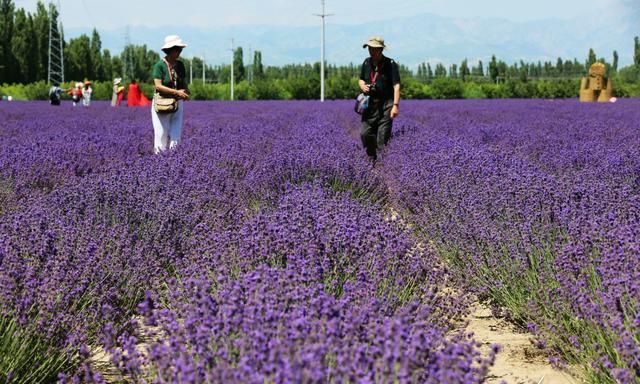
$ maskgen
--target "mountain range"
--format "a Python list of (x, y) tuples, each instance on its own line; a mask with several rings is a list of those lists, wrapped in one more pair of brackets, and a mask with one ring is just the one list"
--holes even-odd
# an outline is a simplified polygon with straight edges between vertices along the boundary
[[(614, 50), (618, 51), (620, 67), (631, 64), (633, 60), (634, 37), (640, 33), (635, 15), (607, 14), (598, 13), (588, 17), (568, 19), (546, 19), (524, 22), (518, 22), (497, 18), (460, 18), (444, 17), (432, 14), (423, 14), (359, 25), (342, 25), (327, 23), (325, 27), (325, 47), (326, 61), (330, 64), (359, 64), (368, 53), (361, 46), (371, 35), (382, 35), (388, 44), (386, 55), (413, 69), (422, 62), (450, 64), (459, 63), (466, 58), (472, 66), (480, 59), (486, 64), (493, 55), (508, 63), (542, 61), (556, 62), (557, 58), (585, 61), (591, 47), (597, 56), (611, 62)], [(190, 45), (183, 53), (183, 57), (202, 56), (209, 65), (225, 64), (231, 60), (231, 47), (243, 47), (245, 65), (251, 62), (254, 49), (262, 52), (262, 65), (280, 65), (296, 63), (312, 63), (320, 60), (321, 31), (320, 25), (313, 27), (251, 25), (239, 27), (184, 27), (176, 28), (164, 26), (152, 27), (134, 26), (112, 30), (99, 30), (103, 49), (109, 49), (112, 55), (120, 53), (127, 42), (159, 51), (165, 35), (178, 34)], [(76, 37), (83, 33), (90, 35), (91, 27), (65, 29), (66, 39)]]

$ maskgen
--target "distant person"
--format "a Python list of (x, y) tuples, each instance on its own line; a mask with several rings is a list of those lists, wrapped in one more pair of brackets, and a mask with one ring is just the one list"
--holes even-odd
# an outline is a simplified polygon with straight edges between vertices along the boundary
[(55, 82), (51, 87), (49, 91), (49, 100), (51, 105), (54, 105), (59, 106), (61, 103), (61, 95), (64, 89), (60, 88), (59, 83)]
[(122, 102), (124, 99), (125, 91), (124, 93), (125, 87), (121, 85), (119, 87), (118, 85), (117, 95), (117, 99), (116, 106), (120, 106), (122, 103)]
[(363, 145), (370, 160), (375, 165), (379, 150), (387, 144), (391, 136), (393, 119), (399, 115), (400, 89), (400, 78), (398, 64), (393, 60), (383, 55), (383, 51), (386, 46), (383, 37), (375, 36), (369, 39), (362, 47), (368, 47), (370, 57), (366, 58), (362, 64), (359, 82), (359, 87), (364, 94), (369, 96), (369, 103), (362, 115), (361, 137)]
[(156, 154), (166, 150), (168, 148), (174, 149), (180, 142), (182, 133), (184, 112), (183, 105), (183, 101), (189, 99), (188, 89), (186, 81), (186, 70), (183, 62), (178, 59), (183, 49), (187, 46), (178, 35), (170, 35), (165, 37), (164, 44), (161, 48), (165, 55), (165, 57), (155, 63), (152, 69), (152, 76), (154, 80), (155, 89), (155, 93), (167, 97), (172, 97), (178, 100), (178, 108), (175, 112), (169, 113), (160, 113), (156, 112), (155, 105), (156, 101), (154, 96), (153, 108), (151, 108), (152, 120), (154, 131), (154, 151)]
[(82, 93), (83, 83), (79, 82), (77, 82), (74, 87), (70, 88), (67, 92), (71, 97), (72, 98), (72, 102), (74, 107), (79, 103), (82, 98)]
[(122, 79), (120, 78), (115, 78), (113, 82), (111, 105), (113, 107), (114, 107), (118, 105), (118, 90)]
[(91, 82), (87, 80), (86, 79), (84, 83), (84, 88), (82, 89), (83, 105), (83, 106), (88, 107), (90, 106), (91, 102), (92, 93)]
[(127, 100), (127, 104), (129, 107), (136, 106), (147, 106), (152, 105), (150, 101), (141, 91), (139, 85), (134, 78), (129, 85), (128, 92)]

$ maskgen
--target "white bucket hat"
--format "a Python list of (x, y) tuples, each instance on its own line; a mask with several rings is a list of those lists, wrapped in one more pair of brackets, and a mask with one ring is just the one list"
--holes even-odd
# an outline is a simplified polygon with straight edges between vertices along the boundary
[(386, 48), (385, 43), (383, 38), (379, 36), (371, 36), (367, 42), (363, 44), (363, 48), (367, 47), (378, 48)]
[(167, 35), (164, 40), (164, 44), (161, 49), (162, 50), (163, 50), (175, 47), (179, 47), (183, 48), (188, 46), (183, 42), (183, 40), (177, 35)]

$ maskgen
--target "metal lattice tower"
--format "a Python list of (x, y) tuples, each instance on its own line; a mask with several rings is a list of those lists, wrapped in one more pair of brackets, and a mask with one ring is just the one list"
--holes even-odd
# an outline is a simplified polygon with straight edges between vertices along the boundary
[(62, 84), (64, 81), (64, 67), (63, 44), (63, 39), (61, 35), (62, 24), (57, 22), (59, 17), (60, 3), (58, 0), (57, 5), (57, 10), (52, 1), (49, 4), (49, 18), (50, 22), (49, 35), (48, 64), (48, 82)]
[(135, 69), (133, 63), (133, 59), (132, 55), (133, 55), (130, 37), (130, 29), (127, 25), (125, 32), (125, 37), (124, 58), (123, 79), (130, 80), (134, 79), (135, 73)]

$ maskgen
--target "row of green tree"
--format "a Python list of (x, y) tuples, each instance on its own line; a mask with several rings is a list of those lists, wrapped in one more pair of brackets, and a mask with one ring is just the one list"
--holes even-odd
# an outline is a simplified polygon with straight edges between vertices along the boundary
[[(58, 14), (54, 5), (47, 7), (39, 0), (34, 15), (16, 7), (11, 0), (0, 0), (0, 84), (37, 84), (48, 79), (49, 57), (49, 37), (51, 33), (61, 36), (64, 61), (64, 78), (70, 80), (91, 79), (95, 84), (110, 83), (114, 77), (122, 77), (126, 80), (136, 79), (143, 84), (152, 84), (150, 69), (159, 58), (159, 54), (143, 45), (129, 45), (118, 55), (112, 55), (108, 49), (102, 49), (99, 32), (95, 28), (90, 36), (84, 35), (65, 41), (61, 23), (57, 21)], [(598, 59), (592, 48), (584, 62), (559, 58), (554, 62), (541, 62), (529, 63), (522, 61), (510, 65), (495, 56), (486, 64), (481, 61), (472, 65), (465, 59), (458, 65), (436, 64), (434, 68), (427, 62), (420, 64), (415, 73), (401, 64), (400, 70), (403, 81), (403, 97), (416, 98), (515, 97), (575, 97), (578, 93), (577, 80), (586, 74), (590, 65), (597, 61), (604, 62), (616, 86), (618, 96), (638, 96), (637, 85), (640, 79), (640, 42), (637, 36), (634, 41), (634, 65), (618, 69), (618, 53), (614, 50), (611, 62), (602, 57)], [(209, 66), (199, 58), (185, 59), (188, 75), (193, 80), (191, 87), (196, 99), (225, 99), (230, 93), (231, 72), (234, 78), (234, 97), (240, 99), (317, 99), (320, 91), (320, 63), (291, 64), (277, 67), (262, 65), (262, 51), (256, 50), (249, 65), (244, 63), (242, 46), (234, 50), (233, 71), (230, 65)], [(326, 98), (351, 98), (358, 89), (356, 84), (361, 65), (326, 65)], [(6, 94), (12, 92), (14, 97), (40, 98), (45, 91), (30, 87), (10, 86), (5, 85), (2, 92)], [(105, 87), (105, 98), (110, 98), (110, 87)], [(101, 91), (94, 95), (102, 99)]]

